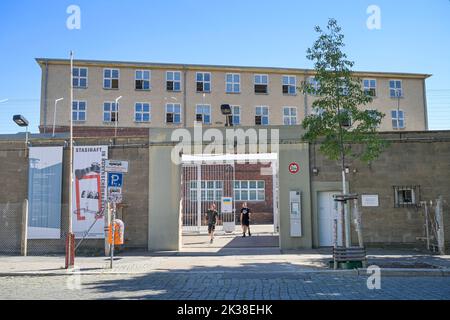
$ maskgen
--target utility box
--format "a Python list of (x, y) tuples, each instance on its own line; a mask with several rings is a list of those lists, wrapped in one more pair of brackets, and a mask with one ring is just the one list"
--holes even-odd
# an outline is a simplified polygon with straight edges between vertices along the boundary
[(301, 192), (299, 191), (290, 191), (290, 198), (289, 196), (290, 202), (290, 236), (293, 237), (301, 237), (302, 235), (301, 212), (302, 205), (301, 204)]

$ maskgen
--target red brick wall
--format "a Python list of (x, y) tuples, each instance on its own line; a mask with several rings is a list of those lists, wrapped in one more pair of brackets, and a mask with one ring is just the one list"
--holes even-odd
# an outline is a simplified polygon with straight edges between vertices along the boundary
[[(235, 169), (235, 174), (236, 180), (265, 180), (265, 201), (246, 201), (248, 206), (252, 212), (252, 224), (273, 224), (273, 175), (261, 175), (261, 168), (271, 168), (270, 164), (265, 165), (259, 164), (250, 164), (236, 164)], [(240, 210), (244, 201), (236, 201), (236, 207), (237, 211), (240, 212)], [(238, 213), (235, 221), (240, 221), (240, 213)]]

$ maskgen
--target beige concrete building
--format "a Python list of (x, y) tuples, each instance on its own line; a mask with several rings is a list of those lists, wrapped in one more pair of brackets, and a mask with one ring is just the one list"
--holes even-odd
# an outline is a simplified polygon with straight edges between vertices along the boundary
[[(245, 126), (266, 125), (296, 125), (301, 123), (305, 116), (313, 112), (311, 105), (316, 97), (303, 94), (295, 89), (304, 81), (311, 81), (314, 75), (313, 70), (285, 68), (271, 68), (147, 63), (78, 60), (74, 64), (74, 103), (73, 108), (76, 132), (81, 133), (88, 133), (92, 130), (106, 129), (110, 132), (116, 125), (116, 111), (115, 100), (120, 97), (117, 127), (121, 134), (147, 133), (149, 128), (161, 128), (192, 127), (195, 121), (202, 121), (205, 126), (224, 126), (226, 119), (221, 113), (220, 108), (221, 104), (229, 104), (233, 110), (233, 124)], [(365, 108), (378, 110), (386, 114), (379, 131), (422, 131), (428, 129), (426, 92), (425, 80), (431, 75), (419, 74), (368, 72), (356, 72), (356, 76), (361, 79), (363, 88), (374, 96), (373, 102)], [(54, 121), (57, 132), (67, 131), (70, 119), (70, 60), (52, 59), (37, 59), (42, 71), (41, 108), (40, 124), (41, 132), (51, 132)], [(58, 103), (55, 111), (55, 99), (65, 98)]]

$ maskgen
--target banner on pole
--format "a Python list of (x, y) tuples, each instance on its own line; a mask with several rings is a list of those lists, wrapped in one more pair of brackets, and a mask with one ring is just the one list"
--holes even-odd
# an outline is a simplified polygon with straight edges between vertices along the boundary
[(62, 171), (63, 147), (31, 147), (29, 150), (29, 166), (28, 189), (29, 210), (28, 215), (28, 239), (60, 239), (61, 235), (61, 200), (62, 178)]
[[(104, 162), (108, 157), (108, 146), (76, 146), (74, 150), (73, 169), (74, 167), (73, 206), (73, 223), (72, 227), (76, 238), (99, 239), (103, 239), (105, 235), (104, 230), (104, 216), (101, 214), (106, 205), (106, 174), (104, 166)], [(90, 227), (91, 231), (86, 235)]]

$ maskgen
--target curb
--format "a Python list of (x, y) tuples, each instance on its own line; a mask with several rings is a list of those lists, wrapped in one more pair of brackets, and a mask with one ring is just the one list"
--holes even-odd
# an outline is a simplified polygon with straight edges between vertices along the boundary
[[(450, 268), (440, 269), (419, 269), (397, 268), (381, 268), (381, 276), (386, 276), (409, 277), (417, 277), (421, 276), (430, 277), (450, 277)], [(368, 276), (367, 269), (358, 269), (358, 276)]]
[[(104, 271), (81, 271), (77, 272), (69, 271), (54, 271), (50, 272), (40, 271), (32, 272), (28, 271), (22, 272), (0, 272), (0, 277), (37, 277), (58, 276), (81, 275), (96, 275), (100, 276), (105, 275), (142, 275), (156, 273), (161, 273), (161, 271), (152, 270), (139, 272), (125, 271), (109, 271), (105, 268)], [(390, 268), (381, 269), (381, 276), (404, 277), (450, 277), (450, 268), (440, 269), (412, 269)], [(303, 276), (323, 275), (344, 277), (351, 276), (361, 277), (370, 275), (371, 273), (367, 273), (367, 269), (354, 269), (352, 270), (312, 270), (290, 271), (272, 271), (256, 272), (259, 273), (264, 274), (268, 273), (281, 275), (285, 274)], [(240, 274), (243, 272), (231, 271), (214, 271), (210, 272), (198, 271), (164, 271), (173, 274), (199, 273), (204, 274)]]

